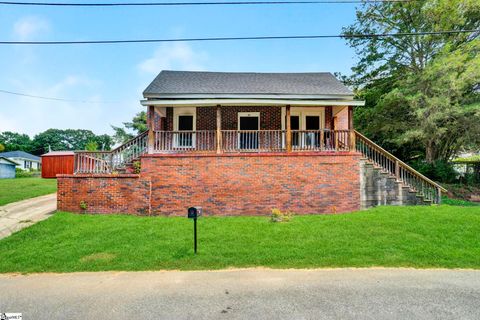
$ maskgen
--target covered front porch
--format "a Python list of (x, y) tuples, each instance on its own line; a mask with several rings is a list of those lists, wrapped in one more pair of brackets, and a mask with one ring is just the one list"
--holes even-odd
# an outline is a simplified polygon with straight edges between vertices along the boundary
[[(313, 105), (307, 105), (303, 102), (281, 105), (263, 105), (257, 101), (255, 105), (240, 104), (216, 105), (197, 105), (193, 106), (182, 101), (182, 105), (163, 106), (147, 100), (148, 110), (148, 154), (196, 153), (240, 153), (301, 152), (346, 151), (355, 150), (355, 135), (353, 130), (352, 111), (352, 106), (346, 105), (318, 105), (318, 101)], [(165, 103), (161, 101), (156, 103)]]

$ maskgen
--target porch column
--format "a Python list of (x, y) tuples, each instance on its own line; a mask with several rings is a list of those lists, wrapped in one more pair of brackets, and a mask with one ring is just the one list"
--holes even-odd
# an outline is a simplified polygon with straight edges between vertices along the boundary
[(290, 105), (287, 105), (286, 108), (286, 146), (287, 152), (291, 152), (292, 150), (292, 144), (291, 125), (291, 114)]
[(355, 151), (356, 149), (355, 135), (353, 123), (353, 106), (348, 106), (348, 124), (350, 139), (350, 143), (349, 147), (350, 151)]
[(221, 109), (220, 105), (217, 105), (216, 112), (216, 150), (217, 154), (223, 153), (222, 152), (222, 142), (221, 123)]
[(153, 154), (154, 152), (155, 137), (154, 128), (154, 118), (155, 114), (154, 107), (153, 105), (149, 105), (148, 108), (147, 118), (148, 134), (148, 154)]

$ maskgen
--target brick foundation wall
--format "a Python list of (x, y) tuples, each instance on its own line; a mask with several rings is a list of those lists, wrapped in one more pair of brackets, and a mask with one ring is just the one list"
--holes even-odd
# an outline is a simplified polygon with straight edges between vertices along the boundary
[(151, 206), (152, 214), (165, 215), (184, 215), (188, 206), (193, 205), (203, 206), (205, 215), (268, 215), (273, 207), (299, 214), (324, 213), (336, 213), (352, 211), (360, 209), (360, 192), (359, 155), (346, 153), (333, 155), (284, 154), (246, 155), (196, 156), (192, 155), (148, 156), (142, 158), (142, 176), (152, 178), (152, 201)]
[[(140, 175), (129, 174), (113, 175), (58, 175), (58, 210), (76, 212), (103, 213), (124, 213), (142, 215), (184, 215), (188, 206), (192, 205), (203, 206), (205, 215), (268, 215), (273, 207), (291, 211), (297, 214), (336, 213), (360, 210), (360, 155), (349, 153), (294, 154), (214, 155), (153, 155), (141, 157), (142, 170)], [(80, 206), (81, 201), (86, 201), (87, 209), (83, 210)]]
[[(57, 175), (58, 190), (57, 195), (57, 209), (63, 211), (97, 213), (125, 213), (142, 215), (146, 215), (150, 213), (150, 196), (151, 184), (149, 179), (132, 174), (112, 175), (99, 174), (95, 175)], [(86, 204), (88, 209), (84, 210), (79, 205), (83, 200)]]

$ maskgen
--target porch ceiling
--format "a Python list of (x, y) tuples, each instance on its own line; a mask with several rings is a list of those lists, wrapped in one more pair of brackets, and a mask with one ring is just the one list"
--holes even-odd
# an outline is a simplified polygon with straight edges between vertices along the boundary
[(153, 99), (151, 100), (141, 100), (141, 104), (144, 106), (165, 106), (188, 107), (196, 106), (196, 107), (219, 106), (278, 106), (300, 106), (305, 107), (312, 106), (310, 107), (323, 106), (364, 106), (366, 101), (356, 100), (336, 99), (328, 100), (305, 100), (283, 99)]

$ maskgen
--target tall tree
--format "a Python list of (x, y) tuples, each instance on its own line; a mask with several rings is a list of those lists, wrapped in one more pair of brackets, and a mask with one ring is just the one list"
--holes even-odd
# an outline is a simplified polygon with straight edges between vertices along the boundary
[[(478, 63), (478, 34), (466, 34), (422, 35), (398, 37), (352, 38), (347, 41), (357, 52), (359, 60), (348, 83), (357, 87), (359, 95), (367, 101), (366, 109), (359, 108), (356, 114), (357, 127), (408, 159), (414, 158), (420, 155), (430, 162), (440, 159), (446, 159), (463, 145), (471, 143), (480, 124), (476, 114), (464, 106), (479, 99), (474, 86), (480, 82), (476, 67)], [(480, 2), (469, 0), (424, 0), (424, 1), (365, 3), (357, 12), (357, 21), (343, 31), (348, 34), (369, 33), (413, 33), (446, 30), (478, 29), (480, 25)], [(471, 124), (470, 135), (463, 135), (466, 123)], [(452, 137), (463, 137), (453, 142)]]
[(28, 135), (7, 131), (0, 133), (0, 143), (5, 147), (4, 151), (16, 151), (18, 150), (27, 152), (31, 152), (36, 150), (33, 150), (32, 141)]
[(99, 146), (103, 146), (104, 150), (109, 150), (113, 144), (111, 138), (107, 135), (96, 136), (92, 131), (79, 129), (68, 129), (64, 130), (58, 129), (49, 129), (36, 135), (33, 140), (33, 145), (36, 150), (38, 150), (38, 155), (49, 151), (49, 147), (52, 150), (84, 150), (89, 142), (95, 142)]
[(133, 118), (131, 122), (124, 122), (122, 127), (111, 126), (115, 132), (113, 136), (114, 141), (118, 143), (123, 143), (134, 137), (139, 134), (147, 130), (146, 112), (143, 111), (136, 114)]

